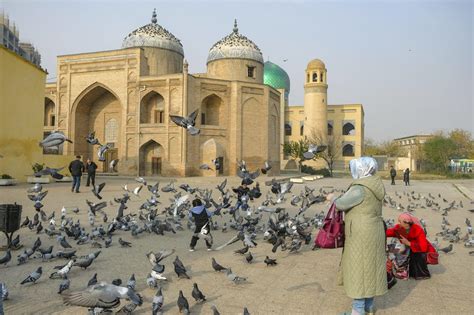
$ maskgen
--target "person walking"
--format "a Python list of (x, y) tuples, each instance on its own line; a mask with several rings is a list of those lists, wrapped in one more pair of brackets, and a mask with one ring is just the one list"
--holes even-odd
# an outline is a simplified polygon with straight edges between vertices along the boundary
[(73, 192), (79, 193), (79, 190), (82, 174), (85, 170), (85, 166), (81, 160), (81, 156), (77, 155), (75, 160), (71, 161), (68, 168), (70, 173), (73, 178), (73, 182), (71, 190)]
[(202, 202), (198, 197), (191, 202), (193, 207), (189, 212), (189, 219), (194, 219), (195, 225), (195, 230), (193, 235), (191, 239), (189, 251), (193, 252), (198, 241), (200, 236), (204, 238), (207, 246), (208, 251), (212, 250), (213, 239), (210, 230), (210, 222), (209, 218), (212, 216), (212, 212), (208, 211), (202, 203)]
[(92, 184), (92, 186), (95, 187), (95, 180), (96, 170), (98, 166), (89, 158), (88, 158), (86, 162), (87, 180), (86, 186), (89, 187), (91, 182)]
[(405, 172), (404, 170), (403, 178), (405, 185), (405, 186), (409, 186), (410, 185), (409, 181), (410, 179), (409, 175), (410, 177), (410, 172), (409, 168), (406, 168)]
[(346, 193), (335, 200), (335, 205), (338, 211), (345, 211), (345, 240), (340, 267), (339, 284), (344, 286), (346, 294), (353, 299), (351, 312), (342, 313), (355, 315), (374, 314), (374, 297), (383, 295), (388, 291), (386, 268), (385, 235), (384, 222), (382, 216), (382, 205), (385, 194), (385, 189), (380, 177), (376, 176), (377, 162), (372, 157), (362, 157), (350, 161), (350, 171), (354, 179)]
[(391, 185), (395, 185), (396, 170), (395, 170), (393, 166), (392, 165), (390, 169)]

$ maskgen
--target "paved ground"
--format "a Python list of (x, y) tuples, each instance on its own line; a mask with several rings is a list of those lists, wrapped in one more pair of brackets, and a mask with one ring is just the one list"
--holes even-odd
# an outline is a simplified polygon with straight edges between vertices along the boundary
[[(198, 243), (197, 252), (191, 253), (187, 251), (191, 232), (186, 230), (174, 235), (168, 233), (164, 236), (144, 235), (134, 238), (128, 233), (122, 231), (116, 234), (133, 243), (132, 249), (119, 248), (115, 236), (113, 247), (104, 250), (88, 271), (73, 269), (70, 274), (72, 291), (84, 289), (88, 279), (97, 272), (99, 280), (110, 281), (118, 276), (125, 280), (134, 272), (138, 281), (137, 289), (144, 297), (144, 305), (136, 310), (136, 314), (150, 313), (152, 298), (155, 292), (147, 287), (144, 280), (151, 268), (144, 253), (165, 248), (174, 248), (190, 272), (192, 280), (178, 280), (175, 276), (170, 258), (166, 262), (165, 274), (170, 280), (164, 284), (165, 313), (178, 314), (176, 302), (179, 289), (183, 290), (190, 303), (192, 314), (211, 314), (210, 305), (215, 304), (222, 314), (241, 314), (244, 306), (248, 307), (251, 314), (336, 314), (350, 308), (350, 299), (346, 297), (342, 288), (335, 285), (335, 276), (341, 253), (340, 249), (312, 251), (307, 246), (300, 253), (291, 255), (286, 252), (270, 253), (271, 246), (259, 237), (258, 246), (253, 252), (256, 262), (248, 266), (242, 257), (232, 254), (241, 244), (233, 245), (219, 252), (206, 252), (202, 243)], [(401, 281), (384, 296), (376, 299), (378, 314), (474, 314), (473, 289), (473, 256), (468, 255), (469, 250), (460, 243), (456, 244), (452, 255), (440, 255), (440, 265), (430, 267), (432, 279), (423, 281)], [(15, 261), (6, 266), (0, 266), (0, 282), (5, 282), (10, 290), (10, 300), (5, 302), (5, 314), (86, 314), (84, 309), (63, 306), (61, 297), (56, 293), (60, 280), (51, 280), (47, 277), (61, 260), (44, 263), (36, 259), (18, 267)], [(385, 182), (387, 193), (394, 198), (397, 193), (414, 191), (423, 195), (440, 195), (448, 200), (462, 201), (465, 207), (450, 211), (448, 218), (452, 226), (460, 226), (465, 234), (465, 217), (474, 222), (474, 215), (467, 210), (474, 208), (474, 204), (454, 184), (460, 185), (472, 194), (474, 181), (412, 181), (412, 187), (392, 186)], [(72, 194), (68, 183), (45, 185), (49, 193), (45, 200), (44, 210), (49, 214), (54, 211), (59, 215), (62, 206), (70, 207), (77, 206), (82, 210), (76, 216), (88, 228), (85, 199), (96, 200), (91, 193), (84, 188), (81, 194)], [(27, 184), (13, 187), (0, 187), (0, 203), (18, 202), (24, 206), (23, 216), (35, 214), (26, 195)], [(248, 283), (236, 286), (228, 282), (222, 274), (215, 273), (211, 268), (210, 257), (215, 257), (223, 266), (231, 266), (235, 273), (248, 277)], [(417, 209), (414, 214), (426, 220), (431, 239), (440, 230), (441, 213), (430, 209)], [(99, 182), (106, 181), (104, 200), (109, 200), (122, 193), (120, 186), (128, 181), (133, 188), (136, 184), (133, 179), (113, 178), (100, 178)], [(350, 183), (350, 179), (325, 179), (307, 184), (314, 188), (326, 187), (345, 188)], [(29, 273), (41, 265), (44, 270), (43, 276), (36, 285), (19, 286), (19, 282)], [(199, 305), (191, 301), (192, 282), (197, 282), (208, 299), (207, 303)], [(223, 178), (192, 178), (187, 180), (191, 186), (214, 187)], [(37, 235), (28, 230), (22, 229), (20, 233), (24, 247), (31, 247)], [(132, 198), (128, 211), (135, 211), (149, 194), (143, 190), (141, 199)], [(233, 237), (234, 232), (223, 233), (213, 232), (217, 245)], [(278, 259), (278, 266), (268, 269), (262, 261), (267, 254)], [(384, 217), (396, 218), (400, 211), (392, 208), (384, 208)], [(80, 255), (94, 251), (89, 245), (76, 246)], [(43, 245), (57, 245), (56, 241), (41, 233)], [(326, 209), (327, 205), (318, 205), (309, 210), (307, 216)], [(106, 210), (110, 218), (115, 213), (117, 205), (109, 205)], [(239, 180), (235, 178), (229, 178), (229, 186), (235, 186)], [(169, 198), (167, 194), (162, 194), (161, 200), (166, 206)], [(298, 193), (304, 186), (295, 185), (292, 192)], [(406, 205), (406, 196), (399, 200)], [(218, 223), (222, 223), (224, 219), (218, 218)], [(0, 243), (6, 241), (1, 236)], [(441, 241), (442, 247), (448, 243)]]

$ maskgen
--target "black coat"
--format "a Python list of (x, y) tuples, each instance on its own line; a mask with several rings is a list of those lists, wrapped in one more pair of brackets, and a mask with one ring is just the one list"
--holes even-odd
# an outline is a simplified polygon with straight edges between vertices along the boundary
[(75, 160), (71, 162), (69, 166), (69, 172), (70, 172), (72, 176), (82, 176), (82, 174), (85, 170), (85, 168), (83, 162), (79, 160)]
[(86, 169), (88, 174), (95, 174), (96, 170), (98, 167), (95, 163), (91, 161), (91, 163), (90, 164), (86, 164)]
[(390, 171), (390, 175), (391, 177), (395, 177), (396, 175), (396, 170), (392, 168)]

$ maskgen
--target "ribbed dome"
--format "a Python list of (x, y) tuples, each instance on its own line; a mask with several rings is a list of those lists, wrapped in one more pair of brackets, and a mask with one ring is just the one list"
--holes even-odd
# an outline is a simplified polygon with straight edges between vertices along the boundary
[(234, 58), (247, 59), (254, 60), (258, 62), (263, 63), (263, 57), (261, 52), (257, 45), (249, 39), (243, 35), (239, 34), (237, 26), (237, 22), (235, 19), (233, 32), (217, 42), (211, 48), (207, 59), (207, 63), (215, 60), (222, 59)]
[(290, 90), (290, 79), (286, 71), (279, 66), (269, 61), (264, 63), (264, 83), (276, 89), (285, 89), (288, 93)]
[(154, 10), (152, 16), (151, 23), (141, 27), (135, 30), (125, 37), (122, 44), (122, 48), (135, 47), (153, 47), (166, 49), (174, 51), (184, 56), (183, 47), (179, 39), (177, 39), (174, 35), (157, 23), (156, 10)]
[(324, 62), (319, 59), (314, 59), (310, 61), (307, 66), (307, 70), (312, 69), (326, 69)]

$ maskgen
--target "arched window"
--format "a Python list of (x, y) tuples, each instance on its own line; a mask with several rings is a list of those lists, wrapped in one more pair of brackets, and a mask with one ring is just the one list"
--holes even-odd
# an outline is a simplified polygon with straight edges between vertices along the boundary
[(333, 126), (332, 122), (328, 122), (327, 128), (328, 132), (329, 137), (330, 136), (333, 135)]
[(112, 118), (108, 120), (105, 125), (105, 143), (114, 143), (118, 142), (118, 124), (116, 119)]
[(355, 155), (354, 150), (354, 148), (352, 144), (347, 144), (343, 146), (342, 155), (345, 156), (350, 157)]
[(307, 80), (306, 80), (309, 84), (310, 80), (310, 75), (308, 72), (307, 76)]
[(290, 123), (285, 123), (285, 136), (291, 136), (292, 134), (292, 127)]
[(201, 125), (213, 125), (218, 126), (222, 123), (223, 117), (220, 117), (224, 114), (222, 112), (223, 110), (222, 99), (216, 95), (214, 94), (208, 96), (202, 101), (201, 112)]
[(320, 81), (323, 82), (324, 82), (324, 78), (323, 80), (324, 76), (324, 73), (321, 73), (320, 76)]
[(343, 129), (342, 131), (343, 135), (354, 135), (355, 133), (355, 128), (353, 124), (354, 123), (348, 122), (343, 125)]
[(55, 105), (53, 101), (48, 98), (45, 98), (44, 113), (44, 126), (55, 126)]
[(153, 91), (143, 97), (141, 104), (140, 111), (140, 122), (150, 124), (160, 124), (164, 123), (165, 119), (165, 109), (164, 98), (159, 94)]
[(318, 76), (316, 72), (315, 71), (312, 75), (312, 82), (317, 82), (317, 78)]

